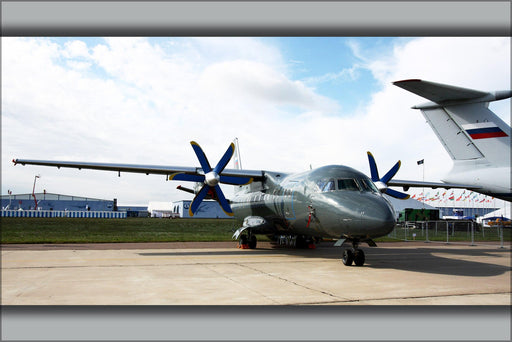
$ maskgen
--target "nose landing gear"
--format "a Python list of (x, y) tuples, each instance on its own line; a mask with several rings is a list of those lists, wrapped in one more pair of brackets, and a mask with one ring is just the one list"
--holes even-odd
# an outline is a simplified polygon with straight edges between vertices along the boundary
[(360, 266), (364, 265), (365, 261), (365, 255), (363, 251), (364, 250), (359, 249), (358, 246), (359, 242), (355, 240), (352, 240), (352, 245), (354, 246), (350, 249), (344, 249), (342, 257), (342, 261), (345, 266), (350, 266), (354, 263), (356, 266)]
[(351, 248), (353, 249), (345, 249), (343, 253), (342, 260), (343, 264), (347, 266), (351, 266), (353, 262), (356, 266), (361, 266), (364, 264), (365, 260), (365, 255), (362, 249), (357, 249)]

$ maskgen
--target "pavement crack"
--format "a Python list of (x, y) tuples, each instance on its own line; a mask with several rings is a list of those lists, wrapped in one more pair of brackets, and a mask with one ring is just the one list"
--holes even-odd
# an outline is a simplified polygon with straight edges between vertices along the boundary
[[(246, 282), (239, 281), (232, 277), (231, 277), (225, 273), (222, 273), (217, 270), (213, 267), (210, 266), (214, 266), (216, 265), (209, 264), (205, 264), (206, 268), (215, 273), (236, 284), (244, 288), (261, 296), (275, 304), (281, 304), (264, 293), (263, 293), (247, 286)], [(235, 265), (241, 267), (245, 266), (244, 265), (236, 263), (231, 263), (231, 265)]]
[[(247, 268), (265, 275), (282, 281), (311, 291), (323, 294), (327, 296), (331, 297), (337, 301), (344, 301), (349, 299), (341, 298), (333, 294), (326, 291), (321, 290), (312, 288), (292, 280), (281, 277), (277, 275), (262, 271), (258, 269), (245, 264), (240, 264), (239, 266)], [(330, 301), (326, 301), (326, 303), (331, 303)]]
[(334, 304), (339, 303), (339, 304), (362, 303), (373, 301), (399, 300), (414, 300), (436, 298), (445, 298), (456, 297), (473, 296), (496, 295), (504, 294), (505, 295), (510, 294), (510, 292), (491, 292), (487, 293), (475, 293), (453, 294), (436, 295), (428, 296), (418, 296), (396, 297), (370, 298), (358, 299), (351, 299), (339, 300), (334, 302), (330, 301), (306, 302), (297, 305), (313, 305)]

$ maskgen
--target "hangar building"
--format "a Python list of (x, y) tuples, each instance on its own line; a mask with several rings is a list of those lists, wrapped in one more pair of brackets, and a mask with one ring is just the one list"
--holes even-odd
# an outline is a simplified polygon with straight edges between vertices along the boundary
[(35, 193), (35, 201), (32, 194), (23, 194), (1, 195), (1, 209), (20, 210), (34, 210), (36, 207), (36, 200), (37, 202), (37, 209), (44, 210), (54, 210), (58, 211), (62, 210), (77, 211), (117, 211), (117, 199), (110, 200), (91, 198), (77, 196), (49, 193), (43, 192), (45, 193)]
[[(218, 202), (211, 200), (205, 200), (201, 202), (201, 203), (197, 211), (193, 217), (196, 218), (232, 218), (223, 211)], [(175, 213), (179, 213), (179, 217), (184, 218), (190, 218), (189, 211), (190, 205), (192, 201), (188, 200), (180, 200), (172, 203), (172, 211)]]

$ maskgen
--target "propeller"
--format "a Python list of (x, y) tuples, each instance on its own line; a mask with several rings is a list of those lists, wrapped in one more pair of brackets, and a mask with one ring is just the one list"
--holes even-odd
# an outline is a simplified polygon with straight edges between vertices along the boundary
[(207, 158), (199, 144), (191, 140), (191, 144), (202, 168), (203, 174), (196, 174), (176, 173), (170, 176), (168, 180), (178, 180), (202, 183), (202, 187), (194, 198), (189, 208), (189, 215), (194, 216), (202, 201), (206, 198), (213, 198), (218, 202), (225, 213), (230, 216), (234, 215), (229, 203), (225, 197), (219, 185), (220, 183), (234, 185), (244, 185), (252, 182), (253, 178), (244, 176), (230, 176), (222, 175), (223, 171), (229, 162), (234, 152), (236, 146), (232, 142), (225, 153), (214, 168), (212, 169)]
[(375, 159), (370, 151), (367, 152), (370, 166), (371, 176), (372, 180), (380, 191), (398, 199), (409, 199), (410, 195), (388, 188), (388, 183), (395, 175), (398, 171), (401, 165), (401, 161), (399, 161), (380, 179)]

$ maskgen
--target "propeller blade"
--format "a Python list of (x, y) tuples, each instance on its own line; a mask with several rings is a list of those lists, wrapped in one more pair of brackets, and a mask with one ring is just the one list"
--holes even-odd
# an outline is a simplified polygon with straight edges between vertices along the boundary
[(229, 162), (234, 152), (235, 147), (233, 142), (230, 145), (223, 156), (220, 160), (215, 167), (213, 171), (218, 174), (222, 172)]
[(209, 189), (210, 191), (210, 186), (209, 186), (205, 184), (194, 198), (189, 208), (189, 216), (193, 216), (208, 193)]
[(371, 178), (373, 182), (376, 182), (380, 180), (376, 163), (375, 159), (371, 153), (371, 152), (368, 151), (367, 153), (369, 161), (371, 174)]
[(400, 199), (409, 199), (410, 195), (391, 189), (387, 188), (388, 182), (395, 176), (399, 169), (401, 165), (401, 161), (399, 161), (381, 178), (379, 178), (377, 167), (375, 159), (369, 150), (367, 153), (369, 161), (371, 174), (371, 178), (380, 191), (385, 193), (393, 197)]
[(404, 200), (409, 198), (410, 196), (410, 195), (391, 189), (387, 188), (389, 189), (386, 189), (385, 193), (393, 197)]
[(253, 180), (253, 178), (246, 177), (226, 176), (220, 175), (220, 182), (225, 184), (236, 185), (245, 185), (250, 184)]
[(212, 169), (209, 163), (207, 158), (199, 144), (194, 141), (190, 142), (199, 161), (204, 173), (208, 173), (213, 170)]
[(234, 214), (231, 208), (229, 203), (226, 199), (219, 185), (215, 185), (214, 190), (217, 196), (218, 201), (222, 208), (225, 213), (230, 216), (233, 216)]
[(204, 175), (193, 175), (182, 173), (174, 173), (176, 174), (172, 174), (169, 176), (169, 180), (175, 180), (188, 181), (204, 183), (205, 177)]
[(380, 179), (383, 183), (387, 184), (395, 175), (398, 171), (401, 165), (401, 161), (399, 161)]

